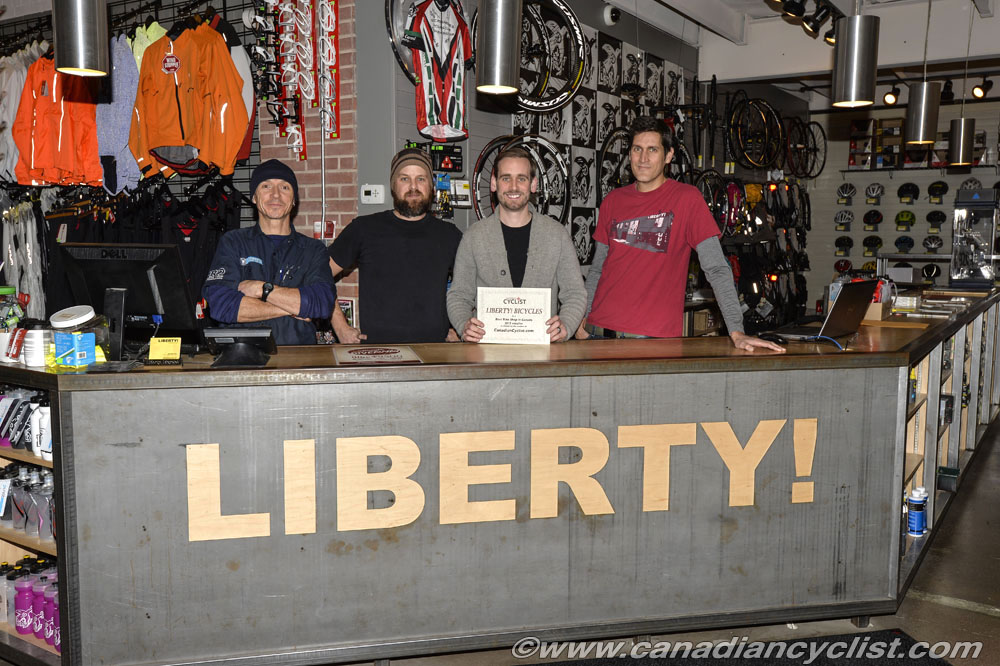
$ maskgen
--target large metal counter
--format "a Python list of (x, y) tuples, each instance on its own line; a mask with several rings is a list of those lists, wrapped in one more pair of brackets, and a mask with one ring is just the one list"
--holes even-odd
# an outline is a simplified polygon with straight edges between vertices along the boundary
[[(511, 645), (524, 635), (552, 639), (633, 635), (740, 624), (892, 613), (900, 598), (900, 514), (904, 467), (899, 409), (905, 410), (907, 368), (970, 320), (997, 309), (991, 295), (954, 320), (923, 327), (866, 327), (844, 353), (829, 345), (791, 344), (787, 354), (738, 352), (726, 339), (580, 341), (548, 346), (413, 345), (423, 364), (383, 367), (337, 367), (330, 347), (282, 348), (264, 370), (212, 371), (207, 358), (187, 359), (183, 368), (73, 375), (0, 368), (0, 380), (52, 390), (58, 405), (56, 461), (64, 664), (328, 664)], [(16, 663), (61, 663), (9, 640), (0, 642), (0, 656)]]

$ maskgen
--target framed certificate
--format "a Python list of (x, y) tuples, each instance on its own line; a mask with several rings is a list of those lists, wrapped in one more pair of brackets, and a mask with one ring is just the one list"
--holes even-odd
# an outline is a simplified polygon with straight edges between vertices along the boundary
[(520, 344), (549, 344), (550, 340), (545, 322), (551, 317), (550, 311), (551, 301), (550, 288), (501, 288), (479, 287), (477, 294), (477, 318), (484, 323), (485, 333), (481, 343)]

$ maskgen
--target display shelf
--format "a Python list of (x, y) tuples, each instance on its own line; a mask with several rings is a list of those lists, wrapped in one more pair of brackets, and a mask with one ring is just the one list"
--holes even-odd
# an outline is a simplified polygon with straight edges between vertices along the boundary
[(923, 456), (915, 453), (905, 453), (904, 470), (904, 477), (903, 484), (904, 486), (910, 482), (923, 462)]
[(927, 393), (919, 393), (911, 406), (909, 406), (907, 410), (906, 421), (910, 421), (913, 417), (926, 402), (927, 398)]
[(42, 540), (36, 537), (32, 537), (27, 535), (22, 531), (4, 527), (0, 527), (0, 539), (6, 541), (15, 545), (37, 553), (42, 553), (53, 556), (57, 556), (56, 542), (53, 540)]
[(934, 524), (936, 525), (938, 521), (947, 509), (954, 496), (954, 493), (943, 490), (937, 490), (935, 494)]
[(983, 165), (959, 166), (951, 167), (946, 165), (944, 166), (935, 166), (902, 168), (860, 169), (840, 169), (840, 173), (844, 173), (871, 170), (869, 171), (877, 171), (881, 173), (890, 172), (933, 171), (946, 171), (950, 169), (964, 172), (970, 170), (981, 170), (986, 169), (995, 170), (999, 169), (997, 165)]
[(987, 425), (977, 425), (975, 433), (975, 444), (980, 442), (988, 427)]
[(53, 465), (52, 461), (46, 461), (41, 458), (23, 450), (4, 447), (0, 447), (0, 458), (15, 461), (25, 462), (52, 469)]
[(944, 386), (947, 381), (952, 377), (952, 369), (949, 369), (943, 372), (941, 381), (941, 385)]
[(14, 638), (24, 641), (29, 644), (42, 649), (54, 655), (59, 655), (60, 653), (56, 651), (54, 647), (46, 643), (44, 639), (39, 639), (32, 634), (21, 634), (17, 633), (16, 628), (5, 622), (0, 622), (0, 631)]
[(927, 545), (929, 541), (929, 533), (919, 537), (914, 537), (908, 534), (905, 537), (905, 544), (900, 563), (899, 574), (899, 586), (898, 588), (900, 595), (904, 594), (915, 574), (921, 560), (927, 549)]

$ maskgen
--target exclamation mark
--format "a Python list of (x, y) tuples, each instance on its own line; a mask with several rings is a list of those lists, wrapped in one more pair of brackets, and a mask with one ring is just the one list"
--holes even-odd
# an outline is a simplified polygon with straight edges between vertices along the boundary
[[(793, 428), (793, 439), (796, 477), (807, 477), (811, 475), (816, 443), (818, 418), (810, 419), (794, 419)], [(792, 485), (792, 503), (813, 503), (814, 482), (810, 481), (795, 481)]]

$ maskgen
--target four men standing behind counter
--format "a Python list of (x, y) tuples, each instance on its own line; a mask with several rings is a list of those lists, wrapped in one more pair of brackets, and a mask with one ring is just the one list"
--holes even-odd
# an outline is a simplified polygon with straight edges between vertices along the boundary
[[(356, 218), (331, 245), (324, 271), (316, 268), (323, 244), (299, 235), (289, 223), (297, 195), (295, 176), (287, 166), (273, 159), (254, 170), (251, 186), (260, 221), (256, 227), (229, 232), (222, 240), (203, 292), (214, 319), (236, 325), (258, 323), (271, 326), (278, 344), (314, 344), (316, 331), (310, 320), (329, 316), (340, 343), (406, 343), (483, 340), (486, 332), (476, 313), (477, 287), (550, 288), (552, 317), (545, 322), (551, 342), (589, 336), (583, 326), (589, 305), (574, 247), (564, 226), (534, 210), (528, 201), (539, 186), (534, 162), (526, 151), (516, 148), (499, 153), (490, 183), (498, 204), (494, 214), (471, 226), (464, 238), (455, 226), (430, 215), (433, 187), (430, 157), (420, 149), (403, 149), (391, 163), (392, 210)], [(722, 307), (734, 345), (747, 351), (759, 346), (783, 352), (783, 348), (742, 333), (731, 273), (718, 245), (718, 232), (696, 190), (666, 180), (665, 169), (673, 155), (672, 136), (652, 118), (639, 118), (631, 129), (630, 161), (638, 183), (617, 189), (602, 205), (597, 234), (598, 255), (587, 279), (595, 322), (608, 326), (599, 310), (611, 289), (625, 288), (629, 298), (615, 299), (614, 308), (637, 322), (634, 334), (678, 336), (679, 325), (649, 326), (649, 320), (675, 322), (682, 316), (688, 253), (696, 248)], [(359, 309), (364, 318), (360, 328), (351, 327), (336, 303), (332, 277), (355, 265), (360, 268)], [(646, 254), (657, 261), (655, 271), (647, 265)], [(627, 219), (618, 217), (617, 209), (625, 209)], [(626, 253), (608, 252), (609, 245)]]

